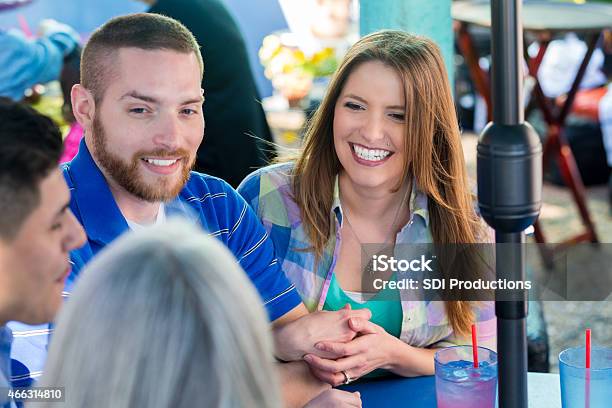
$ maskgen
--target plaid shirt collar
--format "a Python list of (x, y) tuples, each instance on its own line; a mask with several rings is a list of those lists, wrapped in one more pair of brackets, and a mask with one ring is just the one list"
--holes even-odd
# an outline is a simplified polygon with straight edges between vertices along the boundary
[[(429, 222), (428, 199), (426, 195), (417, 188), (416, 180), (413, 177), (413, 187), (412, 187), (409, 201), (411, 212), (414, 216), (418, 216), (422, 218), (426, 227), (429, 228)], [(337, 175), (335, 179), (334, 186), (332, 206), (332, 212), (336, 217), (339, 223), (341, 224), (343, 215), (340, 198), (339, 185), (339, 176)]]

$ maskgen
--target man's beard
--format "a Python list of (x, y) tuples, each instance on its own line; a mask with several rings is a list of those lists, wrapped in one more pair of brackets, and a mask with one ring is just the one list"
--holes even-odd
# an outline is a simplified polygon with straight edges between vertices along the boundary
[[(130, 162), (125, 161), (107, 149), (107, 142), (105, 130), (99, 118), (95, 117), (93, 121), (93, 132), (92, 137), (95, 157), (100, 165), (113, 180), (126, 191), (143, 200), (150, 202), (170, 201), (178, 195), (190, 177), (190, 171), (196, 159), (190, 159), (189, 152), (184, 149), (169, 151), (161, 149), (153, 151), (139, 151), (134, 154)], [(161, 159), (169, 157), (175, 158), (180, 157), (183, 162), (182, 172), (178, 181), (173, 184), (169, 180), (171, 176), (163, 177), (158, 177), (154, 184), (145, 182), (139, 170), (140, 162), (143, 157), (151, 157)]]

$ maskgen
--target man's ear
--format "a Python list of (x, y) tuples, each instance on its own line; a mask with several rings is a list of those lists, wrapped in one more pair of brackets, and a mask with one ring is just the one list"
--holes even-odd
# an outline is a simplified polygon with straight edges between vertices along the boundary
[(92, 130), (95, 112), (95, 101), (91, 92), (81, 85), (76, 83), (71, 90), (71, 98), (73, 113), (76, 120), (87, 132)]

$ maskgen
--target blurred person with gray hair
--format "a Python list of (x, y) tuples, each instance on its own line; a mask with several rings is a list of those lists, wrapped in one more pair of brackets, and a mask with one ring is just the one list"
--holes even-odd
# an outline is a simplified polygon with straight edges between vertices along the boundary
[[(269, 325), (259, 295), (227, 248), (221, 243), (185, 221), (171, 220), (166, 223), (124, 235), (111, 244), (85, 268), (71, 299), (61, 311), (51, 345), (45, 372), (41, 380), (41, 386), (62, 386), (65, 390), (66, 406), (94, 408), (163, 407), (281, 407), (278, 381), (273, 365), (273, 345)], [(56, 405), (36, 403), (39, 408)]]
[[(272, 335), (260, 297), (232, 254), (224, 245), (187, 221), (172, 219), (166, 223), (125, 234), (111, 244), (86, 266), (71, 298), (60, 314), (43, 376), (39, 385), (46, 387), (64, 387), (65, 403), (67, 407), (112, 408), (145, 407), (149, 408), (214, 407), (281, 407), (281, 393), (275, 368)], [(327, 388), (303, 408), (344, 407), (361, 407), (360, 394)], [(56, 406), (50, 402), (36, 405), (41, 408)]]

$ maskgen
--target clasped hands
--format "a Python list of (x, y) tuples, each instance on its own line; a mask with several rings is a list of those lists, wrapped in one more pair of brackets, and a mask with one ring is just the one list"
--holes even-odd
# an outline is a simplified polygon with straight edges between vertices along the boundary
[[(280, 329), (290, 331), (290, 335), (280, 337), (294, 339), (287, 344), (277, 344), (277, 352), (282, 359), (295, 360), (303, 359), (309, 366), (310, 370), (315, 377), (333, 386), (346, 383), (347, 379), (354, 380), (378, 368), (384, 368), (389, 369), (392, 362), (391, 352), (397, 339), (388, 333), (381, 327), (371, 322), (371, 312), (367, 309), (352, 310), (348, 304), (343, 309), (336, 311), (319, 311), (311, 313)], [(283, 354), (283, 349), (289, 350)]]

